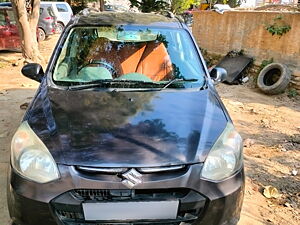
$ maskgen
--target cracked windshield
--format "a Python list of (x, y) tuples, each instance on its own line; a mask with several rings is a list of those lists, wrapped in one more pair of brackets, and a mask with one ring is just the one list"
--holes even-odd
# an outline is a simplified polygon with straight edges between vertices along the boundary
[(102, 84), (106, 87), (118, 87), (123, 88), (127, 87), (136, 88), (150, 87), (169, 88), (183, 88), (202, 87), (205, 81), (203, 68), (200, 61), (198, 53), (188, 33), (184, 30), (168, 29), (161, 28), (157, 29), (135, 26), (104, 26), (100, 27), (79, 27), (73, 28), (66, 40), (58, 58), (56, 65), (54, 69), (53, 78), (56, 83), (67, 86), (89, 84), (93, 83)]

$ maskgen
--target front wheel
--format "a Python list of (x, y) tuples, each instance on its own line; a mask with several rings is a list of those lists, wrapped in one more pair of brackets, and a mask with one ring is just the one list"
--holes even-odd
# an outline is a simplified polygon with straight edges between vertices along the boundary
[(38, 29), (38, 42), (44, 41), (46, 37), (46, 35), (43, 29), (39, 28)]
[(61, 23), (57, 23), (56, 28), (56, 33), (62, 33), (62, 32), (64, 29), (64, 25)]

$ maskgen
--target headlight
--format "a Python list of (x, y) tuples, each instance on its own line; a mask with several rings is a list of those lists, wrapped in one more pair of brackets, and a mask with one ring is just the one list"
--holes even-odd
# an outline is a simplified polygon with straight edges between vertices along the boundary
[(54, 160), (49, 152), (47, 148), (30, 127), (26, 120), (21, 125), (18, 129), (14, 136), (12, 140), (11, 149), (11, 159), (12, 167), (21, 175), (29, 179), (39, 183), (45, 183), (60, 178), (57, 166)]
[(242, 151), (243, 147), (242, 140), (241, 136), (237, 133), (231, 123), (227, 123), (226, 127), (212, 148), (208, 155), (203, 167), (201, 176), (206, 179), (217, 181), (223, 180), (223, 179), (227, 178), (232, 175), (241, 168), (243, 161)]

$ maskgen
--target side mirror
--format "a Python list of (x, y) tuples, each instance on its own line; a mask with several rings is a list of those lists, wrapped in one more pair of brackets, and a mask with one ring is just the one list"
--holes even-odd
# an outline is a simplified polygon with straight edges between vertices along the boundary
[(39, 82), (41, 82), (42, 79), (44, 75), (44, 73), (43, 69), (41, 65), (36, 63), (29, 63), (23, 67), (21, 71), (24, 76)]
[(219, 67), (217, 67), (213, 68), (210, 72), (210, 75), (213, 81), (213, 82), (215, 85), (226, 80), (227, 75), (227, 71), (223, 68)]

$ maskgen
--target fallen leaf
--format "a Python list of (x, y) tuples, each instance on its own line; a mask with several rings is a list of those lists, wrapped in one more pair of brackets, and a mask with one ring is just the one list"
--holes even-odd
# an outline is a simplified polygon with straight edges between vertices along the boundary
[(8, 136), (9, 134), (9, 132), (2, 132), (4, 133), (0, 133), (0, 138), (3, 138)]
[(29, 104), (30, 103), (26, 102), (20, 105), (20, 109), (26, 110), (28, 108)]
[(278, 198), (280, 195), (278, 191), (275, 187), (271, 186), (266, 186), (264, 189), (263, 194), (266, 198), (270, 199), (271, 198)]

